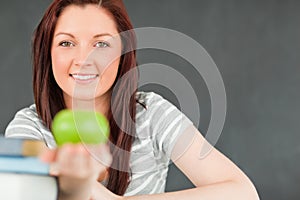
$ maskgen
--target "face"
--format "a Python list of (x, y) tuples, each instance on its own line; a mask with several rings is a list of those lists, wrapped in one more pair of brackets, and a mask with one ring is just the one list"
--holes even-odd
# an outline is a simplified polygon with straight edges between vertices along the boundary
[(67, 7), (61, 14), (56, 25), (51, 50), (52, 68), (55, 79), (60, 88), (62, 89), (66, 103), (67, 104), (75, 100), (94, 100), (105, 98), (110, 95), (111, 87), (116, 79), (121, 53), (121, 40), (112, 16), (108, 12), (102, 8), (91, 4), (83, 7), (72, 5)]

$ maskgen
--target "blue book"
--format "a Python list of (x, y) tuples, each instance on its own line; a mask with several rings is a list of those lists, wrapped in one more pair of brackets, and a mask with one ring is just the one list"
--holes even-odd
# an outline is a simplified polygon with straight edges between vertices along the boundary
[(0, 137), (0, 172), (26, 173), (32, 174), (49, 175), (49, 166), (47, 163), (43, 163), (37, 156), (46, 148), (47, 148), (45, 144), (41, 141), (24, 139), (16, 138), (8, 138)]
[(21, 173), (34, 174), (45, 175), (49, 175), (49, 166), (48, 164), (43, 162), (36, 157), (25, 157), (19, 156), (21, 157), (13, 156), (0, 156), (0, 172), (6, 172)]
[(31, 140), (0, 137), (0, 190), (1, 188), (0, 199), (17, 200), (22, 200), (26, 199), (35, 200), (57, 200), (59, 191), (57, 178), (49, 175), (49, 164), (43, 162), (37, 157), (46, 146), (42, 141)]
[(44, 142), (42, 141), (25, 139), (17, 138), (10, 138), (0, 137), (0, 156), (36, 156), (40, 154), (43, 150), (47, 148)]

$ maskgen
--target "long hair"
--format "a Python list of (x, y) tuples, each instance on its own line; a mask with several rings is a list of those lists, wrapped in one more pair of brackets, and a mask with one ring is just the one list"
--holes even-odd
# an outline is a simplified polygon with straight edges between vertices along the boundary
[[(54, 0), (45, 13), (41, 21), (35, 30), (32, 44), (33, 68), (33, 84), (34, 96), (37, 112), (39, 116), (44, 122), (46, 127), (50, 129), (52, 120), (56, 113), (66, 107), (63, 96), (62, 90), (56, 82), (52, 71), (51, 52), (51, 48), (54, 32), (59, 16), (67, 6), (74, 5), (83, 6), (87, 4), (96, 4), (110, 12), (116, 24), (119, 33), (133, 29), (132, 25), (122, 0)], [(130, 70), (136, 68), (136, 54), (135, 50), (136, 44), (136, 38), (133, 31), (129, 31), (126, 35), (121, 35), (122, 44), (123, 48), (130, 49), (130, 51), (126, 52), (121, 56), (117, 77), (115, 83), (113, 84), (114, 96), (111, 101), (111, 106), (108, 117), (111, 132), (109, 138), (112, 145), (110, 147), (113, 158), (112, 167), (109, 168), (109, 178), (107, 188), (116, 194), (120, 195), (124, 194), (130, 182), (129, 155), (136, 131), (133, 123), (124, 123), (121, 128), (114, 118), (114, 116), (119, 116), (121, 121), (128, 121), (128, 117), (124, 113), (129, 111), (131, 117), (134, 123), (136, 112), (136, 97), (135, 99), (138, 78), (136, 73), (131, 73), (131, 76), (124, 79), (119, 83), (118, 81)]]

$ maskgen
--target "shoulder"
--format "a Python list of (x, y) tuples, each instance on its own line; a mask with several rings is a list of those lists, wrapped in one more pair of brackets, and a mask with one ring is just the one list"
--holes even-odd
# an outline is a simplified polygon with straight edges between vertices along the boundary
[(162, 102), (167, 103), (168, 101), (160, 95), (156, 93), (152, 92), (146, 92), (140, 91), (136, 93), (136, 97), (138, 104), (144, 106), (144, 108), (149, 109), (150, 109), (154, 106), (157, 106), (159, 102), (164, 103)]
[(179, 108), (178, 108), (162, 96), (156, 93), (152, 92), (146, 92), (140, 91), (136, 93), (137, 104), (136, 119), (141, 118), (139, 117), (147, 118), (147, 120), (150, 120), (156, 124), (155, 121), (168, 117), (174, 118), (175, 117), (179, 115), (181, 116), (184, 115)]
[(23, 108), (16, 113), (15, 117), (24, 118), (28, 118), (33, 120), (37, 120), (38, 119), (38, 115), (36, 111), (36, 107), (35, 104), (33, 104), (28, 107)]
[(152, 92), (148, 92), (138, 91), (136, 95), (137, 102), (136, 111), (136, 125), (137, 127), (141, 125), (141, 124), (145, 125), (145, 121), (147, 123), (151, 122), (157, 118), (157, 115), (160, 115), (163, 111), (164, 110), (170, 107), (175, 108), (175, 106), (173, 105), (167, 100), (160, 95), (156, 93)]
[(34, 103), (28, 107), (22, 109), (18, 111), (15, 115), (13, 119), (8, 125), (6, 128), (5, 132), (5, 136), (8, 137), (19, 137), (24, 138), (41, 140), (46, 141), (48, 146), (53, 146), (54, 144), (52, 135), (48, 128), (45, 127), (43, 121), (39, 117), (36, 111), (36, 107)]
[(160, 118), (162, 118), (170, 116), (176, 116), (179, 114), (184, 114), (178, 108), (162, 96), (156, 93), (152, 92), (137, 92), (137, 112), (137, 117), (143, 116), (147, 118), (155, 121), (159, 119)]
[(21, 110), (17, 111), (15, 115), (13, 120), (10, 122), (22, 122), (26, 124), (37, 123), (37, 124), (42, 123), (42, 121), (38, 116), (37, 111), (36, 113), (36, 108), (35, 104), (33, 104), (28, 107), (22, 108)]
[(160, 151), (162, 151), (169, 155), (172, 148), (176, 139), (180, 135), (184, 132), (184, 130), (193, 124), (184, 113), (181, 112), (181, 110), (160, 95), (153, 92), (141, 92), (137, 93), (138, 98), (136, 99), (144, 106), (137, 106), (136, 120), (136, 124), (137, 136), (146, 135), (144, 138), (152, 138), (155, 146)]

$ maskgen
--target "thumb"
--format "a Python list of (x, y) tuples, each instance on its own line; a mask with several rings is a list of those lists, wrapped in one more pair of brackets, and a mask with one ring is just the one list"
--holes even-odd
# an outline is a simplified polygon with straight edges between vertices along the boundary
[(44, 162), (49, 163), (51, 163), (55, 161), (57, 153), (57, 152), (56, 148), (55, 150), (51, 150), (47, 149), (48, 150), (44, 150), (39, 156), (39, 159)]

